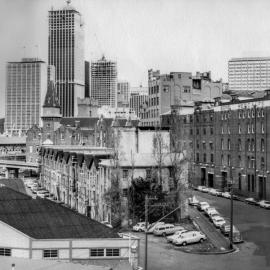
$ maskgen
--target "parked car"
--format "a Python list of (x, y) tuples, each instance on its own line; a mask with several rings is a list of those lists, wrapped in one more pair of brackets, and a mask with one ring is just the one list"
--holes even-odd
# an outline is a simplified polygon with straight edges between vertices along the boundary
[(216, 189), (212, 188), (209, 188), (208, 193), (212, 195), (216, 195)]
[(192, 198), (191, 196), (188, 200), (189, 205), (196, 206), (199, 204), (199, 200), (194, 196)]
[(101, 223), (105, 225), (110, 228), (114, 228), (113, 227), (108, 221), (102, 221)]
[(166, 223), (162, 222), (157, 222), (150, 224), (148, 227), (147, 232), (149, 233), (153, 233), (153, 232), (155, 229), (156, 228), (160, 225), (164, 225)]
[(201, 190), (202, 192), (207, 193), (209, 192), (209, 188), (205, 187), (204, 186)]
[(202, 242), (205, 240), (206, 240), (206, 235), (199, 231), (191, 231), (184, 233), (184, 234), (177, 238), (174, 242), (175, 245), (181, 245), (185, 246), (185, 245), (193, 243)]
[(231, 194), (230, 193), (226, 191), (227, 192), (222, 192), (221, 196), (225, 198), (230, 199), (231, 198)]
[(161, 225), (156, 228), (155, 229), (153, 232), (154, 235), (159, 236), (165, 236), (173, 234), (177, 231), (185, 229), (181, 226), (176, 226), (172, 224), (163, 224), (165, 225)]
[(201, 211), (205, 211), (203, 210), (207, 208), (211, 206), (206, 202), (199, 202), (198, 207), (198, 209)]
[(208, 217), (210, 213), (214, 211), (215, 211), (217, 210), (213, 207), (208, 206), (210, 207), (204, 209), (205, 214), (206, 214)]
[(36, 195), (41, 198), (49, 197), (49, 192), (48, 191), (43, 189), (44, 190), (38, 190), (36, 191)]
[(166, 237), (168, 238), (166, 238), (168, 243), (173, 242), (173, 241), (184, 233), (188, 232), (188, 230), (184, 229), (182, 230), (177, 231), (172, 235)]
[(260, 201), (259, 202), (259, 206), (263, 208), (270, 209), (270, 201), (262, 200)]
[(198, 186), (197, 189), (198, 191), (202, 191), (204, 188), (207, 188), (204, 186)]
[(258, 201), (253, 198), (247, 198), (246, 197), (245, 202), (252, 205), (257, 205), (260, 203)]
[(212, 219), (213, 223), (215, 227), (219, 228), (224, 224), (226, 223), (225, 219), (220, 216), (214, 216)]
[(144, 222), (141, 222), (137, 223), (137, 224), (133, 226), (133, 231), (141, 232), (145, 231), (146, 223)]
[[(220, 229), (223, 234), (225, 235), (229, 235), (230, 231), (230, 222), (226, 221), (223, 225), (221, 225)], [(233, 226), (233, 231), (239, 231), (234, 225)]]
[(220, 216), (220, 213), (219, 212), (215, 210), (215, 211), (210, 212), (209, 215), (210, 220), (212, 221), (214, 217)]

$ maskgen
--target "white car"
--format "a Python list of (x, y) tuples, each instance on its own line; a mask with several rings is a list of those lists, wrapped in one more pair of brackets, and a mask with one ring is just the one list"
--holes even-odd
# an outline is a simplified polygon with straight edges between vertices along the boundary
[(219, 228), (224, 224), (227, 222), (224, 220), (225, 219), (219, 216), (214, 216), (212, 219), (213, 223), (215, 226), (215, 227)]
[(49, 197), (49, 192), (46, 190), (37, 190), (36, 193), (37, 196), (41, 198), (44, 198)]
[(263, 208), (270, 209), (270, 201), (262, 200), (260, 201), (259, 202), (259, 206)]
[(207, 188), (204, 186), (198, 186), (197, 189), (198, 191), (202, 191), (204, 188)]
[(202, 187), (201, 191), (205, 193), (208, 193), (209, 192), (209, 188), (205, 187)]
[(209, 207), (204, 209), (205, 214), (209, 216), (210, 213), (214, 211), (215, 211), (217, 210), (213, 207)]
[(167, 242), (171, 243), (169, 242), (174, 242), (174, 240), (178, 238), (178, 237), (184, 233), (188, 232), (188, 230), (187, 230), (183, 229), (185, 230), (180, 230), (175, 232), (173, 235), (167, 236)]
[(229, 199), (231, 198), (231, 194), (228, 192), (224, 192), (220, 195), (222, 195), (222, 197)]
[(219, 212), (215, 210), (215, 211), (210, 212), (209, 215), (210, 220), (212, 221), (214, 217), (220, 216), (220, 213)]
[(175, 245), (182, 245), (184, 246), (191, 243), (204, 242), (202, 241), (206, 240), (206, 234), (205, 236), (202, 232), (196, 231), (191, 231), (184, 233), (184, 234), (177, 238), (174, 242)]
[(246, 203), (254, 205), (258, 205), (258, 201), (253, 198), (249, 198), (245, 199), (245, 201)]
[(200, 211), (204, 211), (206, 208), (210, 207), (209, 203), (205, 202), (200, 202), (199, 201), (198, 208)]
[(210, 189), (209, 190), (209, 194), (216, 196), (221, 196), (222, 192), (213, 188), (212, 188)]
[(155, 229), (153, 232), (154, 235), (159, 236), (165, 236), (173, 234), (177, 231), (185, 229), (181, 226), (176, 226), (172, 224), (163, 224), (165, 225), (161, 225), (156, 228)]
[(140, 222), (138, 223), (134, 226), (133, 227), (133, 231), (140, 232), (141, 232), (145, 231), (146, 223), (144, 222)]

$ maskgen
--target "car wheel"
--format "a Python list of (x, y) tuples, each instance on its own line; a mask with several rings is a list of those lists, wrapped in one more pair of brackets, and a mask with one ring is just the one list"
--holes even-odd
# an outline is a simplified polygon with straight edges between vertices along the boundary
[(182, 245), (185, 246), (188, 244), (185, 242), (183, 242)]
[(166, 237), (166, 233), (164, 233), (166, 232), (162, 233), (162, 236)]
[(200, 242), (203, 243), (204, 241), (203, 237), (202, 239), (201, 237)]
[(142, 230), (140, 229), (137, 231), (142, 232)]

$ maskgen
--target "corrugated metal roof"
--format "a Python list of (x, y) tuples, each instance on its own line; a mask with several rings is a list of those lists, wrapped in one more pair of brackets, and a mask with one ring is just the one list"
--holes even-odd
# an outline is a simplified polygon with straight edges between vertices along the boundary
[(118, 234), (113, 230), (102, 224), (78, 213), (70, 209), (55, 203), (46, 199), (33, 199), (29, 196), (6, 187), (0, 187), (0, 220), (5, 223), (31, 237), (35, 239), (46, 239), (91, 238), (119, 238)]

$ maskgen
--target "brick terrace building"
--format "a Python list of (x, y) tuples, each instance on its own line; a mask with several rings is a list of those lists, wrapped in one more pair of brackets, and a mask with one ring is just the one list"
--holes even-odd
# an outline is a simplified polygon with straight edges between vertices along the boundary
[[(227, 101), (217, 97), (215, 103), (195, 103), (194, 112), (187, 114), (184, 113), (178, 116), (182, 129), (179, 138), (185, 142), (192, 138), (193, 164), (193, 179), (192, 181), (194, 185), (204, 185), (225, 190), (227, 189), (229, 182), (233, 179), (234, 190), (239, 194), (264, 199), (270, 199), (270, 182), (269, 184), (270, 165), (269, 161), (270, 156), (269, 139), (270, 126), (267, 121), (270, 116), (270, 95), (269, 91), (265, 91), (265, 95), (257, 98), (249, 97), (227, 96)], [(163, 118), (163, 125), (168, 124), (168, 116)]]

